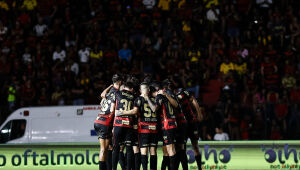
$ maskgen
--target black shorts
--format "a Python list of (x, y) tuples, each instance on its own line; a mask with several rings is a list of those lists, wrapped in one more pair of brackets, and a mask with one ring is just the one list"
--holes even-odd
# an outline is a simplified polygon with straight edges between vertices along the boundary
[(158, 137), (158, 141), (163, 142), (163, 130), (158, 130), (157, 137)]
[(176, 139), (176, 144), (186, 144), (187, 138), (187, 126), (188, 128), (187, 124), (181, 124), (183, 125), (179, 125), (177, 128)]
[(191, 141), (196, 140), (200, 139), (199, 138), (198, 124), (193, 122), (194, 123), (188, 123), (187, 132), (187, 138), (190, 138)]
[(115, 126), (113, 130), (113, 146), (126, 144), (128, 146), (133, 146), (133, 143), (134, 133), (132, 128), (125, 127)]
[(112, 137), (112, 126), (106, 126), (101, 124), (95, 123), (94, 124), (94, 128), (98, 136), (98, 139), (111, 139)]
[(162, 130), (163, 136), (163, 146), (171, 144), (175, 144), (176, 142), (176, 129), (178, 128), (173, 128), (175, 129)]
[(156, 133), (139, 133), (138, 136), (139, 142), (139, 146), (140, 148), (151, 147), (157, 147), (158, 141), (158, 134)]

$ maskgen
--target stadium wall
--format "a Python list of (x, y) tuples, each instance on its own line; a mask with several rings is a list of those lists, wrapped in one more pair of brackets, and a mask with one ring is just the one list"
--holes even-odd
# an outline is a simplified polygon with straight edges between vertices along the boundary
[[(300, 141), (227, 141), (221, 142), (211, 141), (199, 142), (201, 148), (203, 165), (201, 169), (208, 170), (220, 169), (237, 170), (264, 170), (287, 169), (300, 169), (299, 158), (300, 160)], [(20, 168), (24, 170), (28, 169), (33, 170), (43, 170), (45, 169), (50, 170), (87, 169), (97, 169), (99, 149), (98, 143), (70, 143), (66, 144), (58, 143), (52, 143), (50, 144), (6, 144), (0, 145), (0, 169), (7, 170)], [(187, 152), (189, 163), (189, 169), (198, 169), (194, 157), (191, 145), (189, 143), (187, 147)], [(162, 157), (161, 147), (158, 148), (158, 168), (159, 170)]]

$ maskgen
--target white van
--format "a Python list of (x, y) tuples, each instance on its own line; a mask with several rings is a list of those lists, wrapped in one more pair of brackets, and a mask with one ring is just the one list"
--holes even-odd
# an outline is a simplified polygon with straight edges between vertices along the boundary
[(99, 105), (90, 105), (86, 106), (62, 106), (40, 107), (35, 107), (21, 108), (13, 112), (7, 119), (0, 127), (0, 143), (41, 143), (64, 142), (97, 142), (97, 136), (94, 130), (93, 122), (94, 122), (100, 109)]

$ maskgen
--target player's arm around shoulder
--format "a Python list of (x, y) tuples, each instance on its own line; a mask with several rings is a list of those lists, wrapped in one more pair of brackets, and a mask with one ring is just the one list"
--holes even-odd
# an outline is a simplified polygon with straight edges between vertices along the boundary
[(160, 91), (159, 94), (161, 94), (165, 96), (169, 101), (173, 107), (177, 108), (178, 107), (178, 103), (177, 103), (176, 99), (175, 99), (167, 93), (164, 91)]
[(105, 98), (106, 96), (106, 95), (113, 86), (113, 84), (111, 85), (104, 90), (103, 91), (100, 96), (101, 98)]
[(138, 113), (138, 107), (134, 107), (133, 109), (127, 111), (125, 110), (116, 110), (115, 114), (118, 116), (122, 116), (135, 115)]
[(115, 114), (117, 115), (115, 116), (121, 116), (136, 115), (138, 113), (140, 104), (141, 102), (140, 98), (139, 97), (134, 100), (134, 105), (133, 109), (129, 110), (116, 110)]
[(148, 102), (149, 106), (152, 111), (152, 112), (156, 112), (158, 108), (156, 104), (155, 103), (155, 99), (151, 98), (147, 96), (144, 97), (147, 102)]

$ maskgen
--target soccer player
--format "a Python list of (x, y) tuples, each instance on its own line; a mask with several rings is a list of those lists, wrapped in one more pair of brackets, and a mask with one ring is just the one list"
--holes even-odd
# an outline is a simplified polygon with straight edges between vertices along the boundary
[(94, 127), (98, 136), (99, 141), (100, 145), (99, 160), (99, 170), (103, 170), (110, 169), (111, 165), (111, 159), (112, 155), (111, 150), (109, 152), (109, 145), (111, 141), (112, 135), (112, 127), (114, 115), (113, 101), (115, 100), (115, 94), (118, 90), (120, 87), (122, 80), (121, 76), (117, 74), (113, 75), (112, 80), (113, 84), (107, 88), (101, 93), (101, 97), (102, 99), (100, 105), (101, 109), (96, 120), (94, 122)]
[(140, 170), (141, 162), (141, 156), (138, 140), (138, 119), (137, 115), (134, 115), (133, 120), (134, 121), (132, 137), (132, 142), (131, 140), (134, 156), (133, 169), (138, 170)]
[[(199, 150), (198, 143), (199, 136), (198, 125), (199, 122), (202, 121), (203, 117), (199, 106), (197, 100), (187, 91), (181, 88), (179, 88), (177, 93), (177, 97), (182, 105), (183, 112), (188, 122), (188, 124), (187, 137), (190, 138), (191, 142), (192, 142), (193, 150), (195, 154), (195, 158), (198, 166), (198, 169), (201, 169), (202, 162), (201, 159), (201, 154)], [(196, 111), (196, 113), (193, 112), (193, 107)]]
[(164, 91), (162, 90), (161, 86), (157, 83), (152, 83), (152, 87), (153, 87), (157, 90), (152, 94), (155, 98), (156, 107), (156, 111), (160, 118), (162, 132), (163, 138), (163, 149), (167, 155), (163, 156), (168, 156), (170, 164), (170, 169), (172, 170), (176, 169), (176, 153), (175, 149), (176, 135), (177, 126), (176, 119), (173, 109), (173, 106), (177, 107), (178, 103), (170, 96)]
[[(134, 98), (135, 98), (133, 93), (136, 82), (136, 78), (129, 76), (125, 82), (124, 85), (124, 89), (120, 90), (121, 91), (116, 92), (115, 99), (114, 103), (115, 103), (114, 107), (116, 112), (114, 121), (113, 130), (113, 161), (112, 159), (113, 166), (113, 170), (116, 170), (117, 168), (118, 161), (120, 149), (120, 145), (124, 144), (126, 140), (127, 141), (132, 141), (133, 131), (133, 116), (124, 116), (117, 114), (121, 111), (127, 111), (132, 109), (133, 107)], [(132, 144), (128, 143), (126, 143), (126, 162), (127, 170), (131, 170), (132, 166), (133, 153), (132, 148)]]
[(178, 105), (178, 107), (173, 109), (176, 116), (177, 127), (176, 142), (176, 158), (177, 160), (176, 169), (178, 169), (180, 162), (182, 166), (182, 168), (183, 170), (187, 170), (188, 168), (188, 162), (186, 152), (186, 138), (187, 130), (188, 124), (187, 126), (187, 121), (183, 112), (181, 104), (178, 99), (176, 95), (174, 93), (172, 88), (172, 84), (170, 80), (168, 79), (167, 79), (162, 82), (163, 88), (164, 91), (175, 100), (177, 101)]
[(156, 109), (155, 104), (155, 98), (151, 96), (149, 87), (147, 83), (141, 83), (140, 88), (141, 95), (135, 99), (134, 106), (133, 110), (128, 111), (124, 111), (120, 114), (125, 115), (138, 115), (138, 133), (139, 145), (141, 152), (141, 160), (143, 169), (146, 170), (148, 169), (148, 151), (150, 148), (150, 169), (152, 170), (156, 170), (157, 168), (157, 154), (156, 150), (158, 141), (157, 131), (158, 132), (157, 122), (157, 118), (155, 110)]

